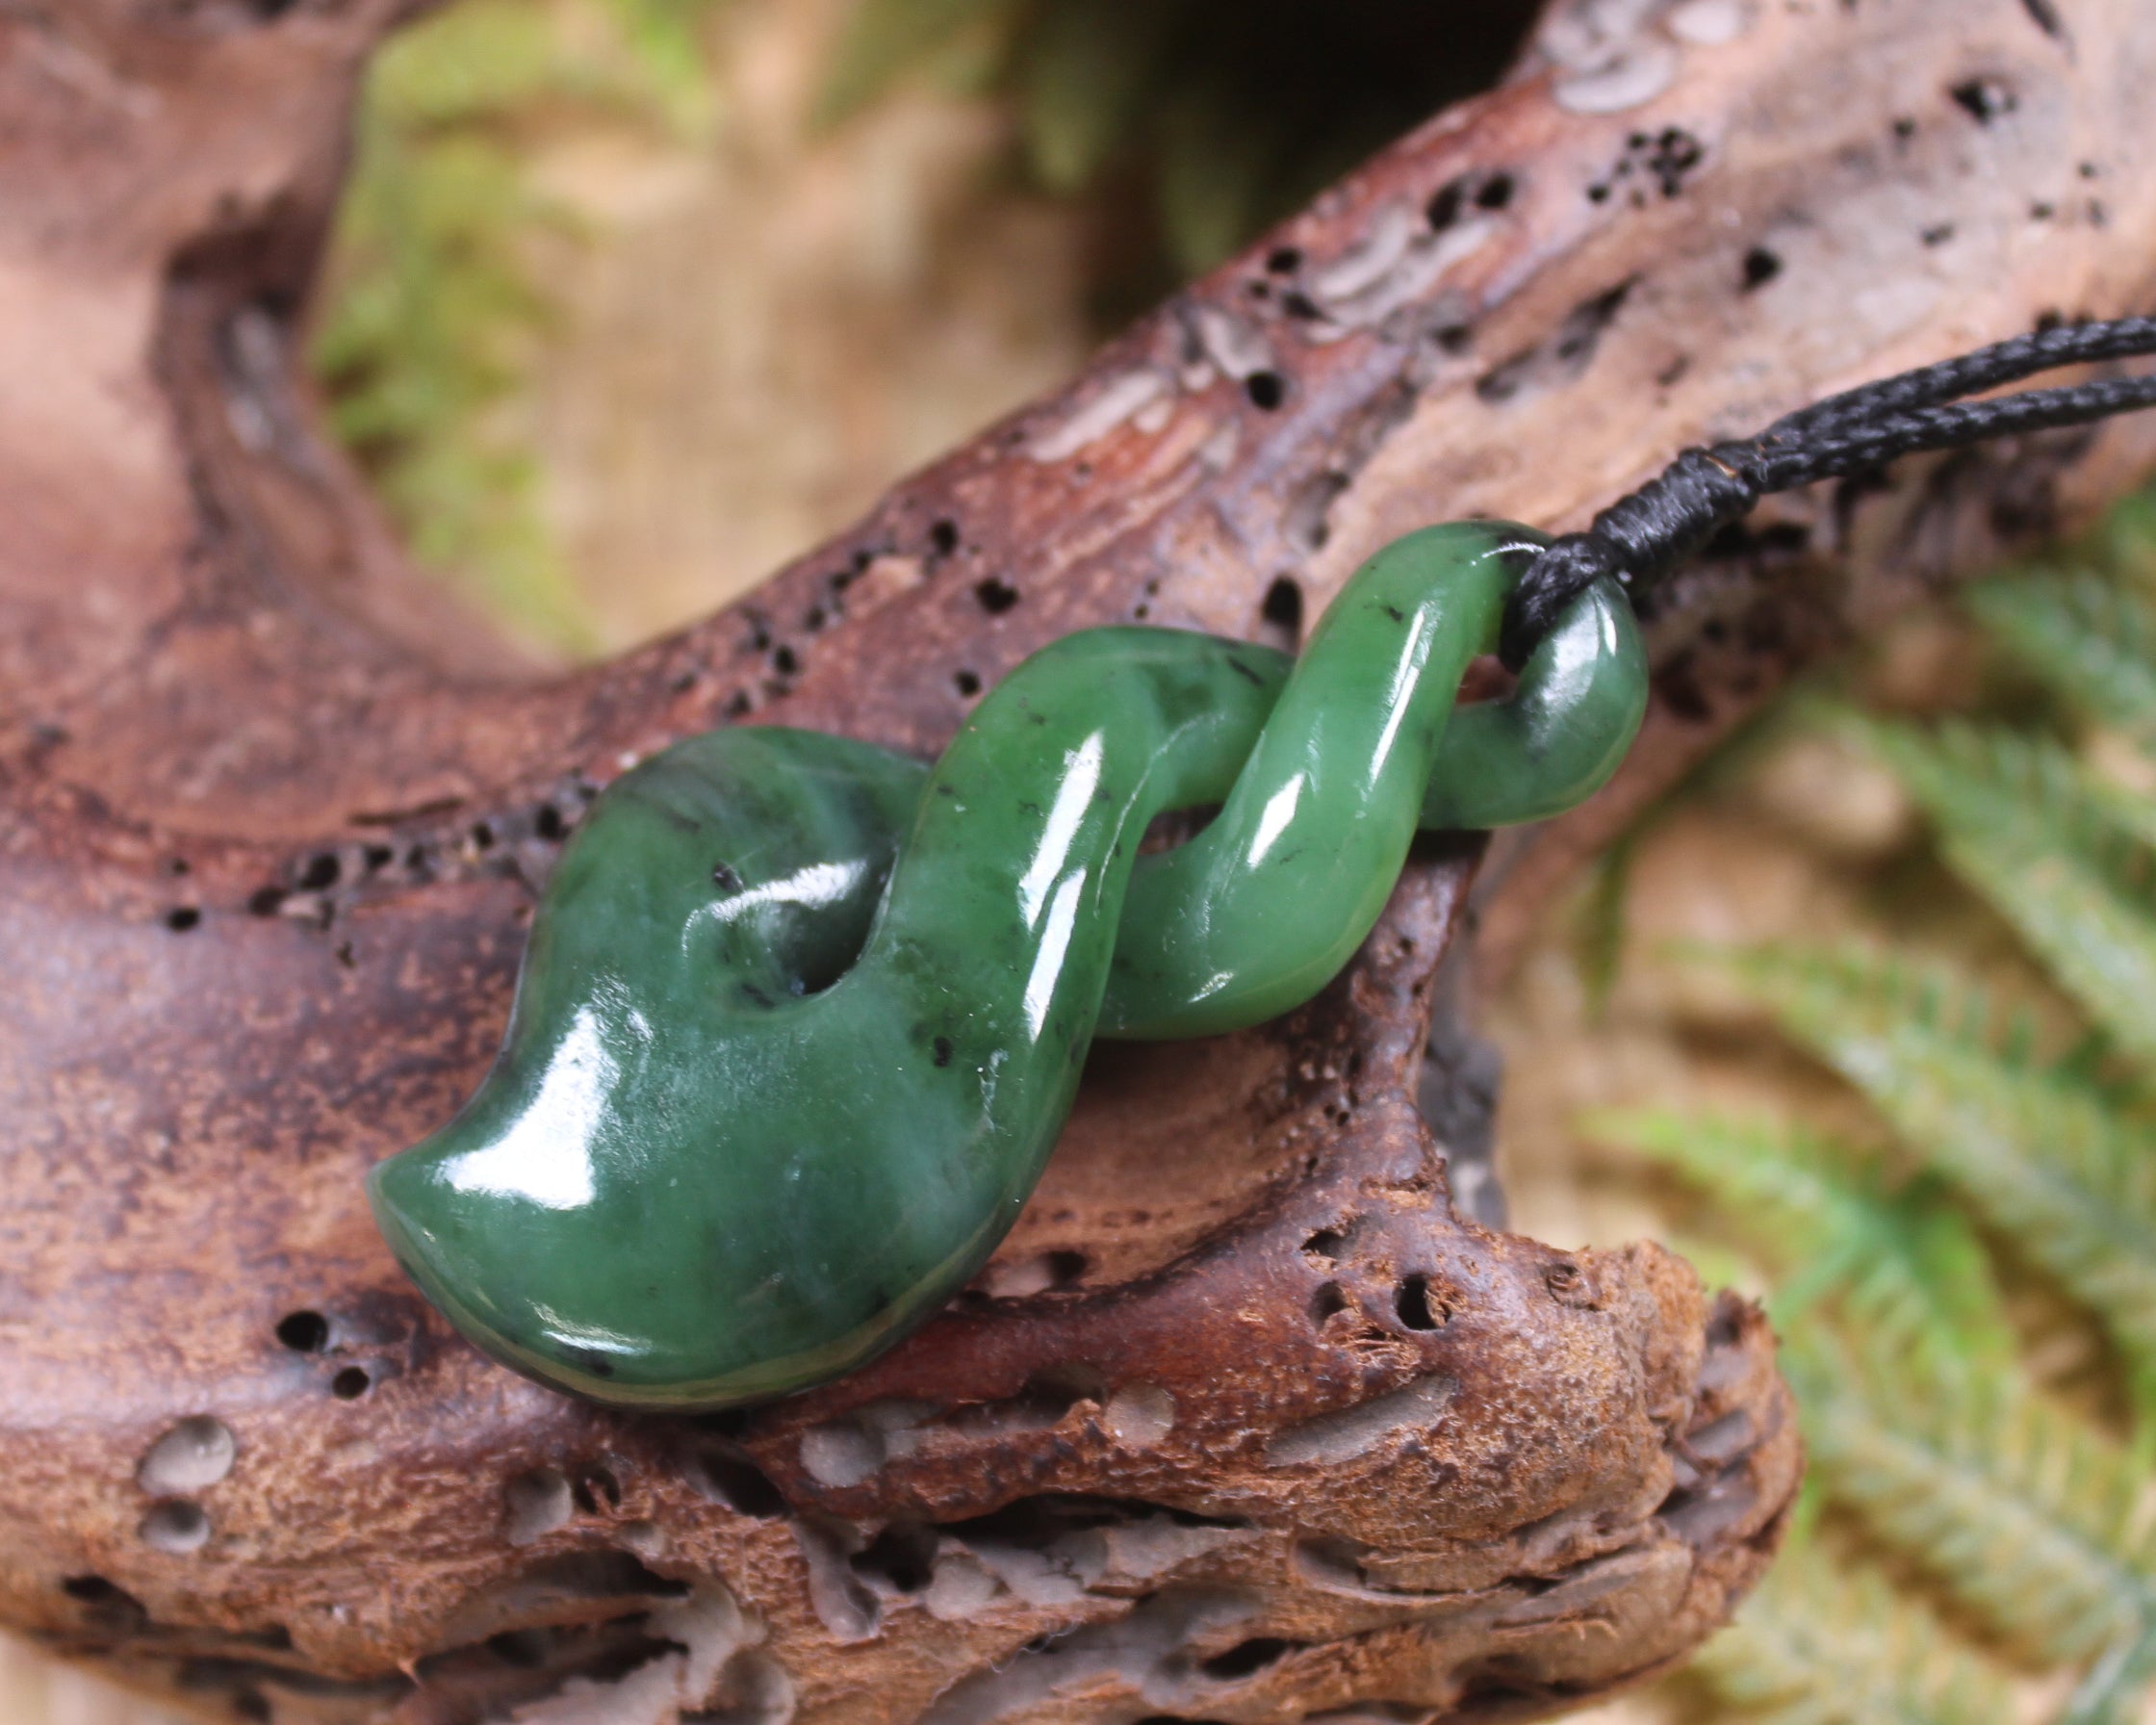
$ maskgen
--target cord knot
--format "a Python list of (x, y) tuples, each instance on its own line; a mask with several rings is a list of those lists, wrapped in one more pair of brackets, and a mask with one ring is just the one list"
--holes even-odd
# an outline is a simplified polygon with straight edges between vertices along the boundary
[(1613, 578), (1623, 585), (1654, 579), (1701, 549), (1721, 526), (1749, 512), (1764, 492), (1753, 470), (1754, 455), (1749, 446), (1726, 445), (1713, 449), (1686, 449), (1655, 479), (1603, 510), (1585, 531), (1557, 539), (1525, 571), (1508, 603), (1500, 641), (1501, 658), (1517, 673), (1574, 599), (1599, 579)]

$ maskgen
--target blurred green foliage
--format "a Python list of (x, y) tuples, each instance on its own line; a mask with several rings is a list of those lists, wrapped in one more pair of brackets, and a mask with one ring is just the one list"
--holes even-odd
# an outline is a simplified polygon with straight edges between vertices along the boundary
[[(2034, 685), (2015, 706), (2031, 717), (1913, 724), (1835, 708), (1823, 721), (1892, 772), (1928, 820), (1942, 863), (2016, 936), (2034, 968), (2028, 989), (1979, 980), (1967, 965), (1853, 946), (1697, 954), (1871, 1104), (1884, 1128), (1877, 1142), (1851, 1142), (1774, 1121), (1630, 1112), (1592, 1121), (1596, 1137), (1658, 1163), (1705, 1197), (1713, 1233), (1738, 1243), (1766, 1280), (1813, 1464), (1809, 1505), (1789, 1557), (1697, 1667), (1726, 1699), (1775, 1722), (1938, 1722), (1999, 1719), (2013, 1671), (2069, 1679), (2060, 1725), (2130, 1725), (2156, 1679), (2156, 512), (2146, 498), (2120, 512), (2084, 568), (2019, 575), (1976, 588), (1967, 608)], [(2033, 1287), (2101, 1339), (2103, 1367), (2070, 1404), (2033, 1369), (2005, 1291)]]
[[(325, 313), (314, 355), (338, 432), (366, 467), (419, 558), (527, 638), (571, 652), (592, 646), (563, 558), (538, 512), (539, 477), (518, 399), (559, 311), (551, 284), (563, 251), (589, 237), (533, 175), (538, 147), (576, 126), (617, 125), (693, 139), (711, 126), (724, 89), (706, 25), (726, 0), (458, 0), (393, 39), (372, 66), (359, 115), (357, 157), (332, 247)], [(1085, 201), (1100, 218), (1093, 293), (1104, 321), (1119, 322), (1190, 272), (1217, 261), (1387, 139), (1497, 76), (1515, 46), (1519, 8), (1431, 9), (1424, 0), (1357, 0), (1326, 10), (1300, 0), (854, 0), (828, 64), (821, 117), (835, 125), (910, 78), (1010, 105), (1033, 181), (1056, 195)]]
[(1001, 93), (1013, 104), (1033, 179), (1059, 195), (1098, 195), (1117, 210), (1149, 213), (1149, 243), (1131, 280), (1111, 285), (1111, 302), (1124, 303), (1216, 264), (1376, 148), (1451, 102), (1495, 84), (1517, 48), (1524, 8), (1430, 6), (1427, 0), (1349, 0), (1328, 7), (1303, 0), (860, 0), (832, 58), (822, 109), (827, 122), (843, 119), (910, 76)]
[(692, 133), (709, 123), (716, 92), (699, 33), (718, 0), (464, 0), (393, 39), (371, 70), (359, 116), (356, 161), (333, 240), (324, 315), (312, 358), (328, 393), (333, 427), (365, 467), (421, 559), (526, 635), (562, 650), (590, 644), (563, 562), (537, 511), (537, 471), (527, 440), (505, 412), (555, 314), (545, 284), (549, 252), (580, 239), (571, 214), (534, 183), (531, 147), (544, 130), (572, 120)]

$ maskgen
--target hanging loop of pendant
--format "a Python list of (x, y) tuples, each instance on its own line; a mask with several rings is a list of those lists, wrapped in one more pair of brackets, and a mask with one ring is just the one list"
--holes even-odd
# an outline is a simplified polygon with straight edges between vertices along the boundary
[[(1135, 627), (1085, 631), (1045, 646), (983, 700), (934, 767), (847, 739), (747, 726), (687, 739), (624, 776), (597, 801), (563, 854), (537, 911), (502, 1052), (475, 1096), (447, 1127), (375, 1169), (369, 1187), (378, 1223), (409, 1274), (467, 1337), (507, 1365), (572, 1394), (639, 1407), (721, 1408), (802, 1389), (859, 1366), (920, 1325), (971, 1278), (1016, 1218), (1063, 1127), (1093, 1036), (1189, 1037), (1250, 1025), (1300, 1005), (1339, 972), (1373, 926), (1419, 829), (1540, 819), (1595, 789), (1623, 756), (1645, 709), (1646, 665), (1629, 605), (1607, 581), (1575, 597), (1502, 700), (1455, 706), (1466, 666), (1494, 647), (1512, 584), (1545, 541), (1525, 528), (1483, 522), (1424, 529), (1383, 550), (1345, 586), (1299, 657), (1198, 633)], [(1211, 804), (1220, 812), (1184, 847), (1140, 859), (1154, 815)]]
[(1187, 845), (1139, 862), (1128, 888), (1099, 1034), (1154, 1040), (1244, 1029), (1301, 1004), (1339, 972), (1374, 924), (1418, 830), (1478, 829), (1542, 819), (1576, 805), (1606, 780), (1627, 752), (1645, 709), (1647, 668), (1630, 605), (1608, 579), (1579, 595), (1535, 649), (1511, 695), (1461, 707), (1454, 703), (1469, 663), (1495, 650), (1513, 585), (1549, 540), (1509, 523), (1468, 523), (1427, 528), (1387, 545), (1358, 571), (1322, 619), (1297, 661), (1278, 664), (1286, 682), (1218, 815)]

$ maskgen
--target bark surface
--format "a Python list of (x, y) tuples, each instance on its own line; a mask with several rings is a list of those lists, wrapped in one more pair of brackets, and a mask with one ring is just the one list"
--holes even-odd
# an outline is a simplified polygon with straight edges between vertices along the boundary
[(1657, 704), (1627, 775), (1578, 816), (1502, 845), (1427, 844), (1350, 972), (1288, 1020), (1217, 1042), (1100, 1051), (1049, 1177), (976, 1291), (866, 1373), (744, 1419), (631, 1419), (567, 1403), (485, 1363), (418, 1300), (372, 1233), (359, 1176), (453, 1111), (496, 1049), (532, 892), (590, 796), (627, 763), (688, 732), (742, 718), (827, 728), (927, 753), (1025, 652), (1068, 629), (1133, 618), (1288, 642), (1369, 551), (1425, 520), (1487, 513), (1569, 528), (1690, 441), (1743, 433), (1817, 394), (2064, 316), (2148, 310), (2156, 294), (2156, 12), (2135, 0), (1573, 0), (1549, 13), (1507, 87), (1437, 118), (1108, 348), (1080, 378), (896, 489), (867, 519), (710, 622), (599, 669), (524, 678), (428, 596), (318, 425), (295, 358), (366, 50), (394, 20), (392, 0), (80, 0), (0, 14), (0, 1619), (223, 1716), (412, 1725), (833, 1721), (1489, 1719), (1541, 1712), (1666, 1666), (1720, 1621), (1767, 1559), (1799, 1476), (1798, 1441), (1762, 1320), (1655, 1247), (1565, 1253), (1486, 1225), (1487, 1068), (1460, 1023), (1473, 971), (1516, 940), (1563, 872), (1794, 668), (1891, 609), (2088, 513), (2156, 464), (2150, 423), (1967, 452), (1779, 502), (1716, 546), (1654, 616)]

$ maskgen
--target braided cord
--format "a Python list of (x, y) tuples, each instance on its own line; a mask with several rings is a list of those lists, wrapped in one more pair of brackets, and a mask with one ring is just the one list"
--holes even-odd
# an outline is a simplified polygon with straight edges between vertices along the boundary
[(1717, 530), (1744, 516), (1766, 495), (1868, 471), (1906, 453), (1964, 447), (1987, 439), (2091, 423), (2156, 405), (2156, 376), (2117, 378), (1974, 401), (1960, 399), (2056, 368), (2156, 354), (2156, 318), (2134, 318), (2047, 329), (1844, 392), (1785, 416), (1757, 437), (1683, 451), (1656, 477), (1601, 512), (1586, 530), (1555, 540), (1525, 573), (1507, 608), (1500, 648), (1506, 664), (1522, 665), (1575, 597), (1600, 579), (1614, 578), (1634, 595), (1702, 549)]
[(1933, 365), (1862, 385), (1797, 410), (1777, 423), (1776, 430), (1796, 431), (1835, 423), (1940, 404), (2069, 365), (2100, 363), (2156, 353), (2156, 318), (2131, 318), (2108, 322), (2062, 325), (2011, 339)]

